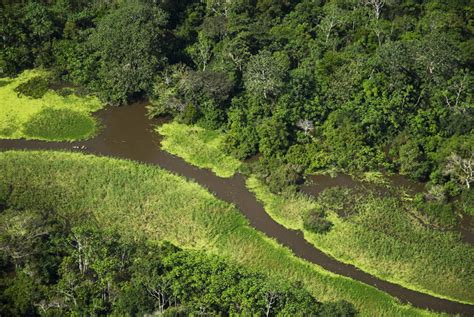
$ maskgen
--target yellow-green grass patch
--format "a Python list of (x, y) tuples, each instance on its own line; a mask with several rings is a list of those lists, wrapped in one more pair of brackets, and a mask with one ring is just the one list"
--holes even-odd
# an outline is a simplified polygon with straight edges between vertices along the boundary
[(160, 126), (157, 130), (164, 138), (161, 143), (163, 149), (182, 158), (191, 164), (201, 168), (206, 168), (211, 170), (217, 175), (221, 177), (230, 177), (234, 175), (241, 165), (241, 162), (235, 158), (224, 153), (221, 148), (223, 140), (223, 135), (216, 131), (208, 130), (197, 126), (193, 126), (182, 124), (175, 122), (171, 122)]
[(35, 77), (48, 77), (48, 71), (36, 69), (25, 71), (15, 78), (0, 78), (0, 138), (9, 139), (17, 139), (21, 138), (54, 141), (70, 141), (86, 139), (92, 137), (97, 133), (98, 125), (91, 113), (102, 108), (102, 104), (97, 98), (92, 96), (80, 97), (74, 94), (62, 96), (49, 89), (43, 97), (36, 99), (17, 93), (15, 88)]

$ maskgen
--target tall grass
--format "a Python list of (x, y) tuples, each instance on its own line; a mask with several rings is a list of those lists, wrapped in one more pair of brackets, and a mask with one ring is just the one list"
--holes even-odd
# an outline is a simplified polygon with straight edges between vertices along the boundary
[[(462, 242), (458, 233), (440, 231), (426, 226), (413, 216), (416, 212), (409, 202), (403, 202), (394, 194), (387, 193), (382, 197), (369, 192), (359, 193), (352, 191), (342, 191), (332, 190), (327, 193), (321, 193), (318, 202), (299, 194), (288, 197), (274, 195), (261, 183), (253, 177), (246, 182), (248, 187), (264, 205), (267, 212), (277, 221), (289, 228), (302, 230), (307, 240), (325, 252), (344, 262), (352, 264), (374, 275), (409, 288), (437, 296), (468, 303), (474, 303), (474, 247)], [(328, 214), (329, 219), (334, 225), (328, 234), (315, 234), (304, 229), (302, 217), (306, 211), (315, 208), (319, 203)], [(353, 215), (343, 218), (339, 217), (337, 209), (349, 208), (356, 211)], [(345, 206), (349, 196), (354, 206)]]
[(290, 251), (250, 227), (246, 219), (231, 205), (217, 199), (197, 184), (157, 168), (128, 161), (62, 152), (35, 152), (10, 151), (0, 153), (0, 201), (7, 200), (9, 206), (19, 209), (27, 208), (53, 209), (73, 223), (89, 217), (105, 228), (117, 230), (122, 234), (132, 237), (143, 236), (151, 240), (168, 240), (184, 248), (205, 250), (225, 256), (239, 263), (273, 276), (302, 282), (320, 301), (345, 299), (355, 304), (363, 316), (432, 316), (436, 314), (401, 304), (392, 297), (374, 288), (350, 279), (333, 274), (292, 255)]
[(239, 168), (241, 164), (238, 160), (224, 153), (221, 149), (221, 145), (223, 136), (219, 132), (204, 129), (196, 126), (192, 126), (172, 122), (163, 125), (156, 130), (164, 136), (164, 140), (161, 142), (163, 149), (186, 160), (190, 163), (201, 168), (206, 168), (210, 169), (217, 175), (221, 177), (231, 177)]
[(73, 94), (66, 96), (61, 96), (50, 89), (42, 98), (35, 99), (16, 93), (15, 88), (33, 78), (47, 76), (48, 72), (41, 70), (27, 70), (15, 78), (2, 78), (0, 86), (0, 138), (17, 139), (17, 138), (36, 139), (52, 141), (69, 141), (88, 138), (96, 133), (97, 125), (91, 113), (100, 109), (102, 105), (96, 97), (79, 97)]

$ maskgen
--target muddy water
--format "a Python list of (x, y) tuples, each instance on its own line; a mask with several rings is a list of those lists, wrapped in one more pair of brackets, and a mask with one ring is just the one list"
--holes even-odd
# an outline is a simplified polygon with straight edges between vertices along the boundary
[[(401, 175), (393, 175), (387, 176), (389, 183), (386, 185), (380, 185), (359, 181), (346, 174), (338, 174), (333, 177), (328, 175), (313, 175), (309, 176), (306, 183), (299, 189), (306, 194), (315, 197), (317, 196), (326, 189), (334, 187), (355, 188), (363, 188), (376, 191), (382, 194), (388, 193), (392, 187), (402, 189), (413, 195), (425, 191), (425, 185), (422, 183), (416, 182)], [(456, 230), (461, 236), (462, 241), (474, 246), (474, 217), (464, 214), (459, 215), (458, 224), (451, 230)]]
[(338, 174), (334, 177), (327, 175), (313, 175), (308, 177), (307, 183), (301, 187), (301, 191), (312, 196), (316, 196), (324, 190), (328, 188), (335, 187), (355, 188), (359, 187), (377, 190), (378, 191), (387, 192), (390, 187), (402, 188), (412, 194), (422, 193), (425, 189), (424, 184), (413, 181), (401, 175), (391, 175), (386, 177), (388, 180), (388, 186), (359, 181), (346, 174)]
[[(18, 140), (0, 140), (0, 150), (17, 149), (41, 149), (82, 151), (88, 153), (129, 159), (150, 164), (158, 165), (165, 169), (193, 180), (207, 188), (222, 200), (232, 203), (246, 216), (253, 227), (279, 242), (292, 250), (296, 256), (321, 266), (329, 271), (358, 280), (388, 293), (404, 302), (408, 302), (417, 307), (456, 314), (457, 313), (467, 316), (474, 316), (474, 306), (442, 299), (407, 289), (403, 287), (377, 278), (360, 270), (353, 266), (342, 263), (325, 254), (308, 243), (301, 232), (287, 229), (276, 222), (266, 213), (262, 206), (250, 192), (246, 189), (244, 176), (239, 175), (226, 179), (218, 177), (208, 170), (196, 168), (179, 158), (160, 150), (159, 146), (160, 138), (153, 130), (152, 125), (157, 123), (146, 119), (145, 114), (144, 103), (139, 103), (132, 106), (102, 110), (98, 114), (104, 125), (102, 132), (95, 138), (89, 141), (69, 143), (61, 142), (49, 142)], [(76, 148), (86, 147), (81, 150)]]

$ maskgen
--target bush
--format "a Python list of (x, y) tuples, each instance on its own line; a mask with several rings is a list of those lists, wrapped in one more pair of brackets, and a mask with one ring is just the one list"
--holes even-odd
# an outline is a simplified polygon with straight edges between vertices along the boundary
[(1, 79), (0, 80), (0, 87), (2, 87), (7, 85), (11, 82), (9, 80)]
[(182, 113), (178, 118), (181, 123), (188, 124), (188, 125), (195, 124), (197, 120), (199, 117), (199, 111), (196, 106), (192, 104), (188, 104), (184, 109)]
[(285, 192), (294, 192), (296, 189), (296, 185), (302, 182), (301, 168), (293, 164), (287, 163), (280, 159), (262, 157), (256, 165), (255, 168), (255, 172), (258, 178), (266, 184), (272, 193), (279, 194)]
[(406, 143), (401, 146), (399, 150), (399, 157), (397, 162), (400, 167), (400, 173), (409, 177), (415, 180), (425, 180), (429, 174), (430, 170), (429, 162), (427, 161), (426, 156), (421, 145), (417, 142), (410, 139)]
[(341, 301), (333, 302), (329, 302), (322, 305), (319, 314), (319, 316), (326, 317), (347, 317), (356, 316), (357, 312), (352, 304), (346, 301), (342, 300)]
[(22, 84), (15, 88), (15, 92), (17, 92), (19, 96), (23, 95), (36, 99), (42, 98), (45, 95), (49, 88), (49, 84), (48, 80), (42, 77), (35, 77)]
[(328, 232), (331, 228), (332, 227), (332, 223), (325, 218), (325, 213), (321, 210), (317, 209), (313, 209), (306, 213), (304, 217), (304, 222), (303, 224), (305, 229), (312, 232), (317, 233), (324, 233)]

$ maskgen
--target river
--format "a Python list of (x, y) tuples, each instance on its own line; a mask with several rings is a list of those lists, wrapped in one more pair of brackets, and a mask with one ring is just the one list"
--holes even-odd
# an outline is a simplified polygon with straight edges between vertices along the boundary
[(120, 107), (109, 107), (98, 112), (97, 115), (102, 122), (103, 127), (98, 136), (90, 140), (77, 142), (52, 142), (21, 140), (0, 140), (0, 150), (22, 149), (35, 150), (59, 150), (80, 151), (93, 154), (128, 159), (149, 164), (157, 165), (162, 168), (193, 180), (206, 188), (220, 199), (233, 204), (246, 216), (253, 227), (287, 247), (297, 256), (308, 261), (316, 264), (331, 272), (357, 280), (372, 286), (416, 307), (466, 316), (474, 316), (474, 306), (443, 299), (408, 289), (399, 285), (382, 280), (358, 269), (351, 265), (340, 262), (324, 253), (307, 242), (304, 238), (302, 232), (288, 229), (279, 224), (266, 213), (262, 205), (245, 186), (245, 179), (242, 175), (238, 174), (231, 178), (220, 178), (208, 170), (196, 168), (183, 160), (160, 149), (160, 136), (152, 129), (159, 121), (146, 119), (145, 101), (128, 106)]

